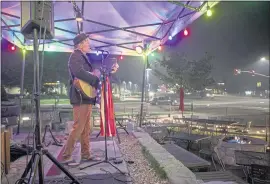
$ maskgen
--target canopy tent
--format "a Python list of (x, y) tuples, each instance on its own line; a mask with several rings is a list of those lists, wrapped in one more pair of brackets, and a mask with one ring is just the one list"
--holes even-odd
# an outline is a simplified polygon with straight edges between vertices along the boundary
[[(52, 40), (45, 40), (44, 51), (67, 52), (71, 52), (74, 46), (72, 40), (79, 31), (84, 32), (90, 35), (91, 45), (92, 48), (106, 50), (115, 55), (127, 55), (138, 56), (135, 47), (139, 45), (143, 47), (143, 43), (147, 43), (151, 52), (166, 42), (169, 36), (174, 36), (207, 11), (207, 7), (213, 7), (218, 2), (195, 2), (191, 1), (183, 2), (132, 2), (94, 2), (82, 1), (68, 2), (54, 1), (54, 14), (55, 36)], [(24, 39), (24, 36), (20, 33), (21, 25), (20, 27), (21, 6), (20, 2), (3, 1), (1, 4), (2, 37), (13, 43), (19, 47), (28, 50), (33, 50), (33, 41)], [(75, 8), (79, 10), (83, 17), (83, 22), (76, 22)], [(43, 49), (41, 40), (40, 50)]]

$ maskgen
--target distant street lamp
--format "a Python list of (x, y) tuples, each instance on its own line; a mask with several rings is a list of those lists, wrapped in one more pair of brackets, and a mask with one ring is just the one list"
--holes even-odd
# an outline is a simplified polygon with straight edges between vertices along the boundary
[(129, 81), (130, 89), (131, 91), (132, 87), (132, 83), (133, 82)]
[(264, 61), (266, 61), (266, 59), (267, 58), (263, 57), (259, 60)]
[(265, 63), (265, 62), (269, 63), (269, 59), (266, 58), (266, 57), (262, 57), (261, 56), (260, 61)]
[(137, 92), (137, 84), (134, 84), (134, 92)]
[(124, 90), (126, 90), (126, 83), (127, 82), (123, 81), (124, 86)]
[(60, 93), (60, 81), (57, 81), (57, 89), (59, 95)]

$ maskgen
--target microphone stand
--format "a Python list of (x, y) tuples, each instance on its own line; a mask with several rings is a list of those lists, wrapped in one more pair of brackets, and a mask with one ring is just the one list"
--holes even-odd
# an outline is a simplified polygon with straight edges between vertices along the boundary
[(108, 53), (109, 54), (107, 51), (101, 51), (102, 53), (102, 61), (101, 74), (102, 86), (104, 86), (103, 92), (103, 96), (104, 100), (103, 99), (104, 105), (104, 114), (105, 120), (104, 118), (104, 123), (105, 137), (104, 135), (105, 141), (105, 159), (101, 161), (91, 164), (86, 166), (80, 167), (80, 170), (86, 169), (86, 168), (90, 167), (104, 163), (107, 163), (113, 167), (117, 170), (122, 174), (126, 174), (123, 172), (113, 164), (109, 161), (108, 155), (107, 142), (108, 119), (107, 98), (107, 92), (106, 94), (107, 88), (107, 80), (106, 80), (108, 76), (106, 69), (106, 67), (104, 64), (104, 52)]

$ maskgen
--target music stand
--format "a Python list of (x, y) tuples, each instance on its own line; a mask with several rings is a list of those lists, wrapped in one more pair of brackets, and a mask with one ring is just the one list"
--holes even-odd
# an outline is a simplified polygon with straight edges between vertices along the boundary
[(117, 170), (122, 174), (126, 174), (123, 172), (113, 164), (109, 161), (108, 155), (107, 142), (107, 135), (108, 117), (107, 119), (108, 109), (106, 108), (107, 106), (107, 93), (106, 95), (107, 87), (107, 83), (106, 85), (107, 80), (106, 80), (108, 76), (108, 72), (105, 66), (104, 65), (104, 53), (110, 54), (106, 51), (101, 51), (102, 53), (102, 62), (101, 73), (102, 77), (101, 78), (102, 82), (102, 86), (104, 86), (103, 92), (104, 104), (104, 115), (105, 117), (104, 122), (105, 137), (104, 135), (105, 141), (105, 159), (101, 161), (95, 163), (82, 167), (80, 167), (80, 170), (86, 169), (86, 168), (90, 167), (104, 163), (107, 163), (113, 167)]

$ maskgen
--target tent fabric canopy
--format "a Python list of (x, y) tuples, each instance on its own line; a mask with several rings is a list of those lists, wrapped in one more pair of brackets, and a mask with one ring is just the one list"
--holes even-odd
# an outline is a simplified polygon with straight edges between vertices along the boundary
[[(82, 1), (68, 2), (54, 1), (54, 17), (55, 35), (53, 39), (44, 41), (45, 44), (44, 51), (67, 52), (71, 52), (74, 46), (72, 40), (80, 31), (89, 34), (93, 50), (98, 49), (106, 50), (115, 55), (127, 55), (138, 56), (134, 48), (139, 45), (143, 46), (143, 42), (149, 45), (149, 50), (153, 51), (160, 45), (164, 44), (170, 35), (174, 36), (207, 11), (207, 6), (212, 7), (218, 2), (192, 2), (194, 1), (183, 2), (179, 5), (171, 2), (115, 2), (96, 2)], [(2, 37), (13, 43), (19, 47), (29, 50), (33, 50), (33, 41), (24, 39), (24, 37), (20, 32), (21, 2), (16, 2), (6, 1), (1, 3), (2, 6), (1, 11), (2, 16), (1, 21)], [(82, 14), (84, 19), (82, 23), (77, 24), (74, 7), (78, 8)], [(42, 40), (41, 42), (39, 50), (43, 49)]]

